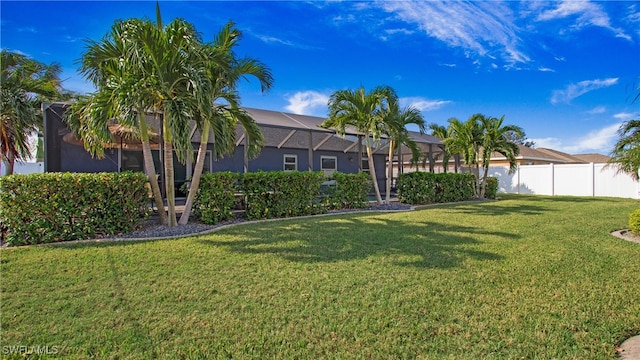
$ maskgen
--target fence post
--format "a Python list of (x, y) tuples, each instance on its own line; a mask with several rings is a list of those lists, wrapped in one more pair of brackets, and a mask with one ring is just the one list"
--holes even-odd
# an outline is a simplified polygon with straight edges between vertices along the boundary
[(595, 197), (595, 165), (592, 161), (589, 165), (590, 165), (590, 170), (591, 192), (591, 196), (594, 197)]
[(553, 196), (555, 195), (554, 182), (555, 184), (554, 173), (554, 164), (552, 163), (550, 163), (550, 171), (551, 189), (551, 196)]

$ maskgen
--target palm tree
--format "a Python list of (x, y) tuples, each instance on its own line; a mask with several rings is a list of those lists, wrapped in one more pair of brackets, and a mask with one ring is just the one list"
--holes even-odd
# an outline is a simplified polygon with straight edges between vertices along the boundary
[[(195, 118), (199, 112), (211, 106), (210, 95), (213, 90), (204, 61), (202, 41), (199, 34), (191, 24), (181, 19), (176, 19), (165, 27), (162, 23), (159, 6), (156, 4), (157, 20), (155, 24), (151, 21), (134, 19), (115, 24), (111, 33), (102, 42), (90, 43), (90, 48), (83, 58), (83, 70), (86, 76), (105, 88), (107, 94), (100, 94), (110, 99), (113, 109), (119, 120), (135, 121), (140, 130), (140, 134), (144, 149), (148, 141), (144, 113), (149, 110), (156, 114), (162, 113), (162, 128), (164, 151), (165, 180), (168, 208), (167, 225), (172, 226), (177, 225), (175, 205), (173, 158), (174, 151), (179, 161), (185, 163), (192, 150), (189, 121)], [(152, 183), (155, 176), (149, 151), (145, 151), (145, 167)], [(114, 80), (118, 91), (112, 92), (109, 98), (109, 86), (104, 86)], [(116, 76), (109, 72), (106, 78), (104, 72), (111, 67)], [(94, 54), (92, 44), (97, 49)], [(117, 40), (118, 35), (123, 41)], [(106, 104), (101, 100), (99, 104)]]
[[(520, 127), (509, 125), (503, 126), (504, 116), (499, 119), (492, 117), (487, 117), (481, 114), (474, 114), (464, 123), (454, 118), (449, 119), (449, 137), (445, 140), (445, 144), (449, 149), (451, 153), (459, 153), (463, 155), (465, 162), (475, 176), (475, 197), (484, 197), (485, 186), (492, 153), (497, 152), (505, 156), (510, 164), (510, 173), (516, 169), (516, 157), (519, 153), (518, 145), (509, 140), (509, 134), (514, 133), (521, 136), (525, 133)], [(480, 178), (480, 163), (482, 163), (484, 174)]]
[[(444, 143), (449, 136), (449, 131), (446, 127), (439, 125), (435, 123), (429, 124), (429, 128), (432, 132), (432, 135), (441, 139)], [(442, 159), (444, 171), (446, 174), (448, 170), (448, 165), (451, 155), (448, 150), (446, 146), (442, 146)]]
[[(247, 151), (249, 157), (255, 157), (260, 151), (263, 140), (261, 132), (255, 120), (247, 113), (239, 108), (240, 101), (236, 89), (239, 80), (248, 76), (253, 76), (260, 82), (262, 92), (268, 91), (273, 83), (273, 78), (267, 67), (255, 59), (249, 58), (238, 59), (233, 51), (241, 36), (241, 32), (234, 28), (234, 22), (229, 22), (221, 30), (211, 44), (207, 44), (203, 47), (209, 79), (212, 84), (212, 91), (210, 95), (209, 106), (202, 110), (195, 118), (196, 122), (201, 129), (201, 139), (191, 184), (184, 209), (178, 224), (187, 224), (195, 196), (198, 190), (205, 159), (209, 134), (213, 128), (215, 141), (214, 154), (216, 158), (231, 154), (235, 149), (235, 126), (239, 123), (244, 130), (248, 141)], [(227, 104), (219, 105), (220, 101)]]
[(0, 93), (0, 162), (7, 163), (7, 175), (13, 174), (15, 160), (23, 160), (31, 157), (31, 150), (28, 143), (28, 138), (42, 127), (40, 112), (40, 104), (43, 99), (49, 100), (57, 96), (61, 89), (59, 77), (62, 68), (57, 64), (46, 65), (23, 55), (3, 49), (0, 54), (0, 82), (1, 86)]
[(83, 55), (80, 69), (84, 76), (93, 82), (99, 92), (72, 105), (71, 111), (67, 112), (67, 123), (76, 134), (84, 140), (85, 147), (95, 156), (102, 157), (104, 153), (103, 143), (111, 138), (107, 128), (109, 122), (116, 119), (119, 123), (138, 127), (138, 132), (142, 146), (144, 168), (150, 184), (160, 219), (162, 224), (167, 224), (168, 220), (164, 206), (152, 155), (145, 112), (158, 110), (154, 105), (154, 94), (152, 84), (145, 77), (144, 69), (141, 65), (145, 63), (141, 42), (137, 36), (145, 26), (143, 21), (136, 19), (115, 22), (110, 31), (101, 41), (88, 41), (87, 49)]
[(620, 137), (611, 153), (611, 158), (608, 162), (608, 166), (617, 166), (618, 172), (622, 172), (630, 175), (633, 179), (638, 180), (639, 178), (640, 160), (640, 119), (634, 119), (623, 123), (618, 131)]
[(494, 152), (501, 153), (509, 162), (509, 174), (514, 173), (517, 168), (517, 163), (516, 158), (519, 154), (519, 146), (509, 138), (513, 134), (520, 138), (524, 137), (524, 131), (520, 127), (513, 125), (503, 125), (504, 121), (504, 114), (501, 118), (487, 117), (481, 115), (476, 118), (480, 121), (482, 129), (482, 153), (483, 175), (481, 180), (480, 197), (484, 197), (486, 186), (486, 179), (488, 175), (491, 157)]
[(479, 121), (477, 121), (478, 113), (469, 118), (467, 121), (463, 122), (455, 118), (448, 119), (449, 124), (448, 131), (449, 136), (444, 141), (445, 145), (449, 150), (450, 153), (457, 154), (461, 154), (470, 171), (478, 176), (479, 172), (479, 154), (481, 143), (482, 130)]
[(335, 92), (331, 95), (328, 103), (329, 109), (329, 117), (321, 125), (322, 127), (335, 129), (337, 133), (344, 136), (345, 132), (347, 126), (352, 126), (364, 135), (364, 139), (371, 177), (377, 202), (381, 205), (382, 201), (379, 188), (377, 181), (372, 149), (372, 142), (379, 142), (380, 138), (384, 133), (384, 126), (382, 121), (382, 117), (389, 98), (394, 96), (395, 92), (388, 86), (378, 86), (367, 94), (363, 86), (356, 90), (340, 90)]
[(402, 145), (406, 145), (412, 151), (412, 163), (416, 162), (420, 155), (420, 150), (415, 142), (410, 138), (406, 126), (411, 124), (417, 125), (421, 134), (425, 132), (425, 120), (420, 112), (417, 108), (410, 106), (400, 109), (399, 100), (395, 93), (388, 98), (388, 106), (383, 115), (382, 121), (385, 127), (386, 134), (389, 138), (389, 147), (387, 171), (385, 203), (390, 204), (391, 183), (393, 174), (393, 154), (396, 149)]

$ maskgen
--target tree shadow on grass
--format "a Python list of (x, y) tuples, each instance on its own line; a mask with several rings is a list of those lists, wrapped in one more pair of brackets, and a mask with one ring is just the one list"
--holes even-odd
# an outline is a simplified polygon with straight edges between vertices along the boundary
[(244, 254), (273, 254), (290, 261), (312, 263), (350, 261), (376, 256), (384, 256), (396, 265), (429, 268), (455, 268), (468, 259), (483, 261), (493, 261), (502, 260), (504, 256), (479, 249), (482, 242), (477, 238), (487, 236), (505, 239), (518, 239), (518, 235), (505, 232), (490, 232), (462, 225), (444, 225), (437, 222), (425, 221), (417, 224), (400, 221), (369, 214), (351, 214), (333, 217), (320, 217), (314, 220), (273, 222), (264, 225), (242, 226), (229, 231), (237, 240), (221, 240), (217, 235), (198, 241), (203, 244), (215, 246), (223, 246), (234, 252)]

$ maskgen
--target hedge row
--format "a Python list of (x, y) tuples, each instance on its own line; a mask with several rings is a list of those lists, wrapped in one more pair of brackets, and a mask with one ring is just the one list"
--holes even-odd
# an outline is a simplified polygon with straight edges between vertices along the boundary
[(347, 208), (361, 208), (366, 206), (368, 193), (371, 187), (367, 173), (352, 174), (335, 173), (331, 179), (325, 178), (321, 172), (294, 172), (274, 171), (273, 172), (237, 173), (223, 172), (204, 174), (194, 204), (194, 215), (202, 222), (212, 224), (233, 218), (233, 208), (244, 207), (246, 219), (261, 219), (309, 215), (323, 213), (330, 209)]
[[(414, 172), (401, 174), (398, 179), (398, 195), (400, 202), (411, 204), (422, 204), (451, 202), (467, 200), (474, 196), (474, 184), (475, 178), (473, 174), (463, 173), (441, 173)], [(495, 198), (498, 187), (498, 182), (497, 178), (489, 177), (487, 180), (487, 185), (485, 193), (485, 198)]]
[(5, 229), (7, 243), (12, 246), (84, 239), (102, 235), (110, 235), (131, 231), (139, 221), (147, 216), (149, 208), (148, 192), (146, 186), (146, 175), (139, 173), (109, 173), (87, 174), (65, 173), (46, 173), (44, 174), (18, 175), (0, 177), (0, 223)]

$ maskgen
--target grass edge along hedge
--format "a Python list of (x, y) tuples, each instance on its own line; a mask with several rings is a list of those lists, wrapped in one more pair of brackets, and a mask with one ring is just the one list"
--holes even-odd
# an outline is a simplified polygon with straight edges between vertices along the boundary
[(86, 239), (101, 235), (110, 235), (129, 232), (149, 214), (149, 201), (146, 176), (141, 173), (123, 172), (125, 173), (97, 173), (93, 174), (77, 173), (52, 173), (4, 176), (0, 178), (0, 224), (5, 228), (7, 245), (14, 246)]

